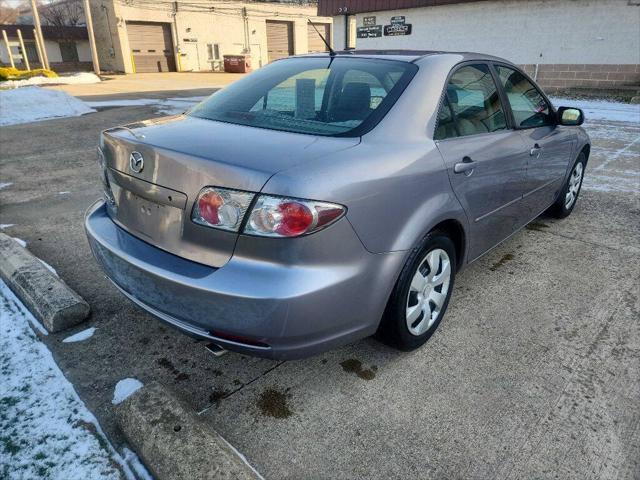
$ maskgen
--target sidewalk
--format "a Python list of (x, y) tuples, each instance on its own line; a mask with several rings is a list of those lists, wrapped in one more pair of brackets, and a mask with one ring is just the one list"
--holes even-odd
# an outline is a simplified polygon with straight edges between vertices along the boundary
[(192, 93), (197, 90), (199, 94), (208, 94), (241, 78), (245, 75), (219, 72), (167, 72), (165, 73), (145, 73), (121, 75), (103, 75), (103, 82), (92, 84), (64, 85), (45, 87), (57, 90), (61, 90), (69, 94), (89, 100), (100, 97), (116, 95), (125, 99), (128, 95), (145, 92), (147, 97), (157, 96), (162, 97), (166, 96), (166, 92), (171, 92), (174, 96), (178, 90)]

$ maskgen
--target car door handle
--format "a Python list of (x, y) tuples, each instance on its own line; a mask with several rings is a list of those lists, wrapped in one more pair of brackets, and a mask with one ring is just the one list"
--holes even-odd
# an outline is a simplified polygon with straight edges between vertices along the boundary
[(460, 173), (464, 173), (467, 175), (471, 175), (476, 166), (476, 162), (472, 161), (470, 157), (464, 156), (463, 161), (454, 165), (454, 173), (458, 174)]
[(531, 148), (530, 152), (530, 156), (539, 156), (539, 152), (543, 149), (536, 143), (533, 148)]

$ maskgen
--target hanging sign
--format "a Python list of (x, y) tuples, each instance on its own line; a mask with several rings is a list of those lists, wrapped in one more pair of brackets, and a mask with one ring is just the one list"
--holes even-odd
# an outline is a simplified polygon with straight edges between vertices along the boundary
[(381, 37), (383, 29), (382, 25), (373, 25), (375, 26), (370, 26), (358, 27), (356, 31), (357, 35), (357, 38), (370, 38)]
[(384, 36), (395, 36), (410, 35), (412, 30), (412, 24), (405, 24), (405, 16), (395, 16), (391, 17), (390, 24), (384, 26)]
[(366, 26), (375, 26), (376, 24), (376, 17), (374, 16), (368, 16), (363, 18), (363, 25)]

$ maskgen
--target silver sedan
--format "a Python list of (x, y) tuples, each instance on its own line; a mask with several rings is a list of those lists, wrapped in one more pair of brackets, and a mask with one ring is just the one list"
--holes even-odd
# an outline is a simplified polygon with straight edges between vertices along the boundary
[(536, 84), (516, 66), (500, 58), (472, 53), (351, 51), (289, 58), (274, 62), (218, 92), (182, 115), (146, 121), (107, 130), (102, 135), (98, 151), (105, 196), (88, 210), (85, 225), (92, 251), (109, 278), (127, 297), (147, 311), (187, 333), (207, 339), (219, 347), (258, 356), (288, 358), (307, 356), (377, 333), (382, 340), (404, 351), (416, 348), (428, 340), (444, 317), (458, 272), (547, 210), (560, 218), (569, 215), (576, 204), (591, 145), (581, 126), (583, 115), (577, 108), (555, 108)]

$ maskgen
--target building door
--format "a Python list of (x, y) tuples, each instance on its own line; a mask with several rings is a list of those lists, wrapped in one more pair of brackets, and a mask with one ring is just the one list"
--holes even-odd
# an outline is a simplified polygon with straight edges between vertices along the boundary
[(75, 42), (70, 41), (66, 42), (60, 42), (59, 45), (62, 61), (63, 62), (77, 63), (79, 60), (77, 49)]
[(284, 21), (266, 21), (267, 33), (267, 45), (269, 62), (292, 55), (294, 54), (293, 45), (293, 23)]
[(170, 23), (131, 22), (127, 22), (127, 28), (130, 47), (134, 65), (135, 72), (157, 72), (176, 71), (175, 61), (171, 31)]
[[(313, 25), (308, 25), (308, 52), (324, 52), (328, 51), (327, 47), (316, 30)], [(330, 28), (330, 24), (322, 23), (314, 23), (315, 26), (320, 33), (326, 40), (331, 46)]]

